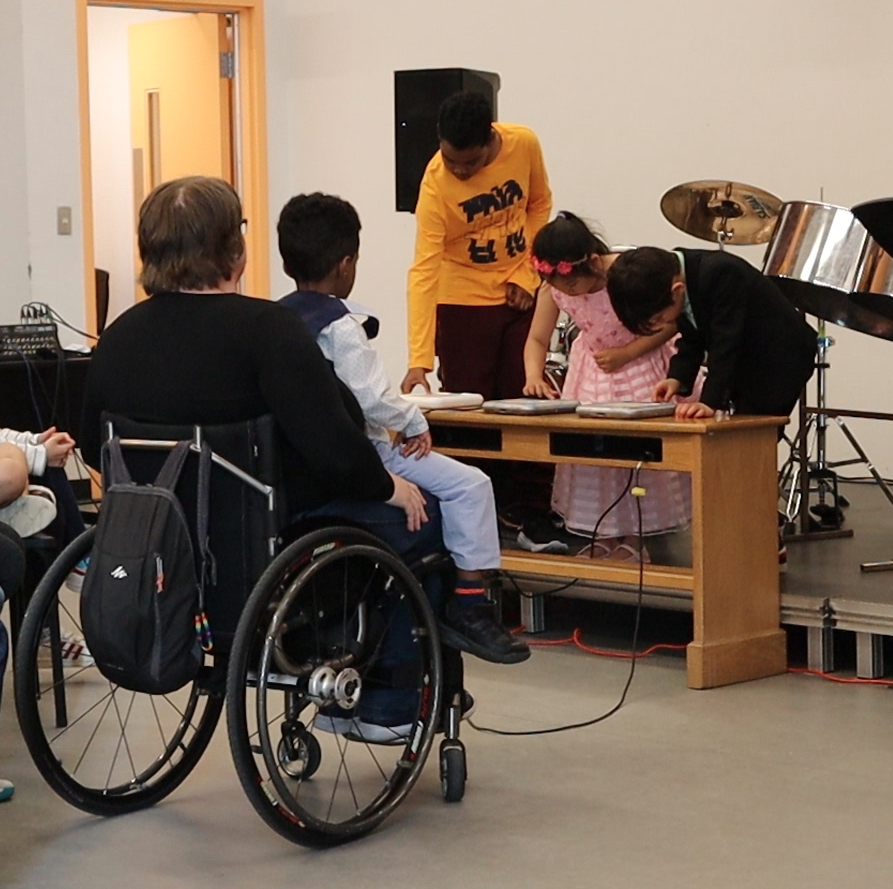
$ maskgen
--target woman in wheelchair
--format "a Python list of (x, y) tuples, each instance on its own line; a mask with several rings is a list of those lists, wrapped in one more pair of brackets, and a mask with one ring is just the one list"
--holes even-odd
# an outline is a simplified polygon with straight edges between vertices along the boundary
[[(461, 657), (439, 647), (435, 613), (451, 583), (439, 560), (443, 547), (437, 502), (411, 483), (388, 472), (364, 432), (362, 412), (349, 390), (340, 385), (304, 324), (285, 306), (235, 292), (245, 264), (241, 202), (232, 187), (218, 178), (190, 177), (157, 186), (139, 209), (138, 245), (143, 264), (141, 281), (150, 298), (133, 306), (105, 330), (93, 354), (86, 387), (81, 447), (88, 464), (99, 467), (105, 414), (150, 426), (221, 428), (272, 415), (288, 515), (309, 518), (331, 517), (354, 526), (318, 530), (288, 545), (261, 574), (246, 604), (242, 598), (231, 650), (225, 646), (210, 655), (212, 676), (226, 664), (229, 738), (242, 785), (258, 812), (277, 832), (298, 843), (327, 846), (366, 833), (395, 809), (417, 778), (435, 732), (446, 718), (448, 734), (441, 747), (441, 773), (446, 799), (460, 799), (465, 778), (464, 755), (457, 738), (459, 713), (468, 703), (461, 686)], [(219, 682), (199, 681), (174, 708), (176, 728), (165, 739), (164, 755), (145, 768), (125, 761), (126, 778), (100, 777), (94, 785), (82, 777), (87, 749), (69, 766), (49, 736), (43, 711), (54, 697), (37, 685), (39, 671), (24, 669), (16, 689), (20, 723), (38, 767), (57, 792), (87, 811), (111, 815), (152, 804), (181, 783), (207, 744), (223, 705)], [(29, 656), (41, 631), (66, 611), (62, 582), (73, 564), (90, 552), (89, 531), (62, 554), (35, 595), (19, 648)], [(396, 766), (374, 753), (381, 741), (404, 746)], [(440, 700), (444, 671), (453, 673), (453, 690), (449, 715)], [(367, 774), (350, 776), (349, 764), (359, 770), (357, 748), (374, 762)], [(435, 566), (423, 579), (425, 593), (405, 561)], [(65, 713), (56, 693), (55, 721), (67, 733)], [(334, 744), (324, 758), (314, 727)], [(212, 486), (211, 537), (217, 517)], [(169, 758), (178, 760), (174, 769), (162, 770)], [(126, 755), (114, 752), (116, 770)]]

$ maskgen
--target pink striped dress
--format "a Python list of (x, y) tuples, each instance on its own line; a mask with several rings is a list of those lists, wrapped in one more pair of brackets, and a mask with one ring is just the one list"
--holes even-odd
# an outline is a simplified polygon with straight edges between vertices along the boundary
[[(606, 290), (578, 296), (568, 296), (552, 288), (551, 293), (556, 305), (573, 319), (580, 331), (571, 348), (562, 396), (583, 402), (650, 401), (656, 384), (665, 378), (669, 360), (675, 352), (672, 340), (634, 360), (611, 374), (600, 370), (593, 355), (605, 349), (625, 346), (637, 338), (623, 327), (613, 310)], [(590, 534), (598, 518), (622, 491), (629, 477), (629, 470), (606, 467), (557, 464), (551, 506), (563, 517), (569, 530)], [(641, 501), (643, 534), (655, 534), (686, 526), (691, 520), (691, 490), (689, 473), (644, 470), (640, 474), (640, 483), (648, 493)], [(635, 498), (628, 494), (600, 523), (598, 538), (616, 538), (639, 533)]]

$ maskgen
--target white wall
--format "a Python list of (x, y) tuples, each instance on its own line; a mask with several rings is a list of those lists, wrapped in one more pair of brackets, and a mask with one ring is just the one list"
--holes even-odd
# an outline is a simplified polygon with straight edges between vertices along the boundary
[[(74, 3), (66, 0), (19, 0), (23, 28), (22, 43), (26, 154), (27, 222), (29, 233), (28, 255), (31, 268), (31, 299), (49, 303), (74, 327), (84, 329), (85, 319), (83, 256), (83, 227), (80, 170), (77, 66)], [(72, 207), (72, 235), (57, 235), (56, 214), (58, 205)], [(80, 336), (60, 329), (62, 344), (84, 340)]]
[[(553, 0), (547, 6), (496, 0), (484, 4), (460, 0), (444, 5), (404, 0), (366, 4), (347, 0), (267, 0), (271, 207), (274, 213), (292, 193), (316, 189), (335, 192), (355, 203), (364, 225), (356, 298), (381, 310), (384, 321), (380, 344), (393, 378), (401, 378), (406, 357), (404, 287), (413, 244), (413, 217), (394, 212), (392, 72), (396, 69), (463, 66), (500, 73), (499, 117), (531, 126), (541, 137), (557, 208), (567, 207), (597, 222), (613, 242), (711, 247), (674, 229), (660, 214), (659, 197), (671, 186), (695, 179), (728, 178), (763, 188), (786, 200), (824, 200), (846, 206), (893, 192), (889, 147), (893, 133), (884, 87), (893, 74), (889, 45), (893, 8), (884, 0), (847, 4), (825, 0), (750, 0), (745, 4), (719, 4), (711, 0), (632, 0), (619, 4)], [(834, 330), (838, 345), (831, 351), (830, 400), (835, 406), (893, 411), (893, 391), (881, 383), (893, 370), (893, 344), (863, 334)], [(852, 428), (883, 472), (893, 475), (893, 453), (886, 440), (893, 428), (881, 422), (853, 421)], [(752, 245), (734, 251), (760, 266), (764, 247)], [(274, 292), (288, 284), (274, 277)]]
[[(687, 180), (726, 177), (761, 187), (787, 200), (817, 199), (823, 187), (825, 200), (845, 206), (893, 193), (889, 148), (893, 130), (884, 92), (893, 72), (889, 43), (893, 11), (887, 0), (843, 4), (834, 0), (751, 0), (746, 4), (718, 4), (710, 0), (634, 0), (612, 5), (553, 0), (547, 6), (510, 0), (457, 0), (447, 5), (408, 0), (266, 0), (271, 223), (285, 200), (296, 192), (318, 189), (339, 193), (356, 205), (365, 226), (356, 298), (379, 308), (384, 320), (381, 347), (392, 376), (402, 376), (405, 359), (405, 279), (413, 244), (413, 218), (393, 211), (393, 70), (406, 68), (465, 67), (497, 71), (501, 76), (500, 117), (531, 125), (541, 137), (558, 207), (568, 207), (598, 221), (612, 241), (710, 247), (676, 231), (659, 214), (659, 198), (667, 188)], [(31, 295), (83, 320), (75, 35), (72, 0), (0, 0), (22, 15), (29, 254), (34, 270)], [(893, 370), (893, 344), (843, 330), (831, 355), (830, 401), (837, 406), (893, 411), (893, 394), (883, 382)], [(893, 474), (887, 423), (852, 423), (869, 454), (886, 474)], [(14, 99), (0, 103), (0, 133), (12, 132), (13, 158), (22, 156)], [(55, 206), (74, 206), (75, 236), (55, 236)], [(15, 57), (17, 37), (4, 29), (0, 47)], [(272, 255), (274, 293), (289, 287)], [(751, 247), (737, 251), (759, 266), (763, 248)]]
[(0, 323), (16, 323), (19, 318), (19, 307), (30, 299), (30, 285), (28, 271), (28, 198), (26, 184), (26, 157), (24, 78), (22, 54), (22, 29), (21, 12), (18, 0), (0, 0), (0, 70), (0, 158), (0, 278), (3, 296), (0, 300)]
[(88, 58), (95, 266), (110, 272), (110, 296), (107, 324), (133, 303), (136, 274), (135, 264), (133, 222), (134, 218), (130, 88), (128, 46), (128, 30), (131, 25), (182, 15), (156, 11), (101, 7), (88, 7)]

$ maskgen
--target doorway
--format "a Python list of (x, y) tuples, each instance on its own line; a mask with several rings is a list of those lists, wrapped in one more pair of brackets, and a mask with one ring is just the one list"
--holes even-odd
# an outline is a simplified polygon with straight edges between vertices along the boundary
[[(97, 255), (114, 260), (111, 318), (133, 302), (138, 264), (135, 260), (135, 216), (142, 198), (157, 182), (190, 174), (217, 175), (233, 183), (241, 195), (245, 216), (251, 221), (246, 238), (248, 262), (242, 285), (253, 296), (269, 296), (269, 266), (265, 118), (263, 87), (262, 0), (223, 2), (160, 0), (78, 0), (78, 22), (86, 309), (89, 331), (96, 332), (97, 312), (95, 291)], [(101, 16), (105, 17), (103, 52), (89, 53), (91, 35)], [(107, 51), (116, 28), (122, 38), (118, 61)], [(117, 75), (102, 68), (100, 63), (118, 65)], [(102, 104), (95, 103), (98, 84), (102, 86)], [(104, 124), (117, 116), (117, 123), (111, 130)]]

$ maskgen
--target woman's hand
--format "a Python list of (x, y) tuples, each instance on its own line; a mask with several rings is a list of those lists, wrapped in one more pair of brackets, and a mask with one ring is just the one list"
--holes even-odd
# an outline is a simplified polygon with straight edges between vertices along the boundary
[(669, 402), (678, 392), (681, 385), (679, 381), (674, 379), (666, 379), (657, 384), (654, 389), (652, 397), (654, 401), (665, 402)]
[(416, 385), (421, 385), (430, 395), (431, 389), (426, 376), (426, 369), (419, 367), (409, 368), (403, 380), (400, 385), (400, 391), (404, 394), (410, 394)]
[(422, 524), (429, 520), (425, 509), (425, 502), (420, 490), (416, 485), (392, 473), (389, 473), (394, 483), (394, 494), (386, 503), (403, 509), (407, 517), (407, 529), (412, 532), (420, 530)]
[(400, 432), (395, 439), (395, 445), (400, 447), (400, 452), (403, 457), (407, 457), (415, 453), (416, 459), (420, 459), (430, 453), (432, 446), (432, 440), (430, 430), (419, 435), (410, 437), (406, 437)]
[(528, 396), (551, 399), (557, 398), (559, 394), (544, 378), (540, 377), (539, 379), (528, 379), (522, 389), (522, 393)]
[(613, 373), (621, 368), (632, 360), (632, 356), (628, 353), (624, 347), (616, 347), (603, 350), (594, 354), (594, 358), (599, 368), (606, 373)]

